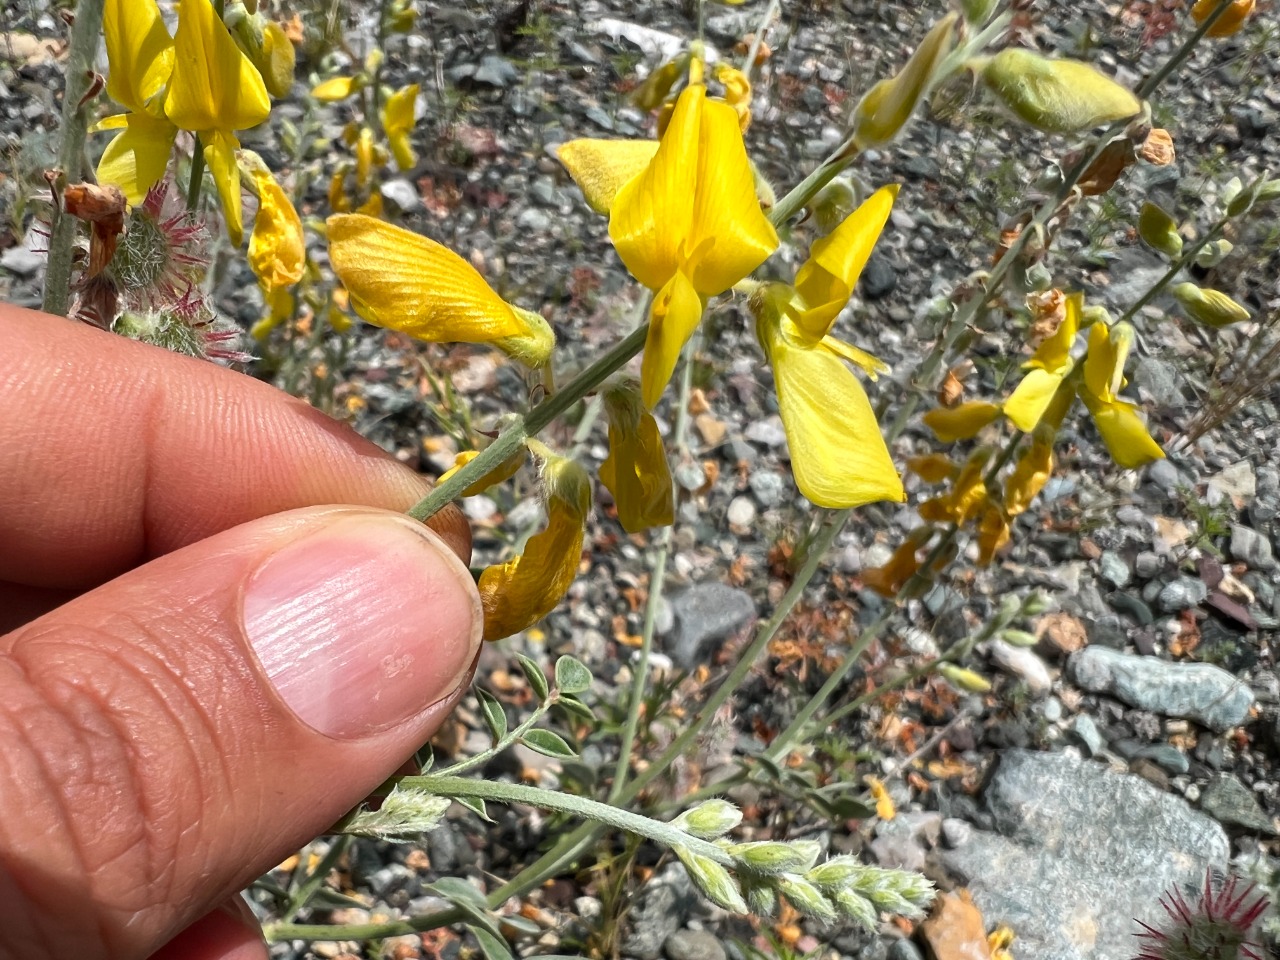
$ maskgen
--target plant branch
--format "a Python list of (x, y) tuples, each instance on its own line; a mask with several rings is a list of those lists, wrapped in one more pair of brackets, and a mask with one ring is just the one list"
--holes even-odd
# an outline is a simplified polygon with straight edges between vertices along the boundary
[(104, 0), (81, 0), (76, 5), (64, 75), (65, 79), (61, 121), (62, 138), (59, 150), (54, 193), (55, 207), (49, 244), (42, 309), (49, 313), (66, 316), (71, 298), (71, 279), (77, 219), (61, 209), (60, 198), (62, 191), (69, 183), (82, 177), (85, 169), (85, 146), (89, 117), (89, 103), (85, 101), (95, 80), (94, 70), (102, 29)]

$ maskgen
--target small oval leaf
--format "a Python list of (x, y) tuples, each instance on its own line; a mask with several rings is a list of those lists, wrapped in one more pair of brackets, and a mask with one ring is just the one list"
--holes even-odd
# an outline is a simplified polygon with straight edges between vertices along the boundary
[(591, 709), (575, 697), (567, 696), (559, 698), (557, 705), (572, 716), (593, 724), (596, 722), (596, 717)]
[(476, 688), (477, 695), (485, 722), (488, 727), (495, 744), (500, 741), (506, 734), (508, 726), (505, 710), (502, 705), (495, 696), (482, 688)]
[(537, 752), (548, 756), (560, 758), (574, 758), (578, 755), (560, 736), (550, 731), (542, 729), (532, 729), (523, 735), (522, 740), (529, 748)]
[(541, 703), (545, 703), (549, 696), (549, 685), (545, 673), (531, 658), (517, 653), (516, 657), (519, 665), (531, 687)]
[(479, 798), (454, 798), (454, 801), (474, 813), (486, 822), (492, 823), (496, 822), (487, 814), (487, 808), (484, 800)]
[(592, 675), (585, 665), (571, 656), (561, 656), (555, 664), (555, 676), (557, 689), (562, 693), (569, 694), (579, 694), (588, 690), (592, 681)]

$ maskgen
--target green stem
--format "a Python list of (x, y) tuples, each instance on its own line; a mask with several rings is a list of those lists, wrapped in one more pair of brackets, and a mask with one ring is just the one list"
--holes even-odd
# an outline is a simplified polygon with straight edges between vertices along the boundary
[(308, 903), (347, 850), (352, 840), (351, 836), (340, 836), (333, 842), (328, 851), (314, 869), (310, 871), (305, 880), (294, 889), (285, 908), (282, 912), (282, 922), (288, 923)]
[(65, 79), (61, 121), (62, 138), (59, 150), (57, 177), (54, 190), (55, 208), (49, 243), (42, 309), (49, 313), (66, 316), (70, 305), (72, 268), (78, 219), (62, 211), (59, 199), (66, 186), (81, 179), (85, 170), (85, 142), (89, 119), (89, 104), (84, 101), (95, 79), (94, 67), (101, 35), (104, 0), (80, 0), (76, 5), (64, 75)]
[(542, 401), (525, 415), (517, 418), (479, 455), (447, 480), (434, 488), (430, 494), (408, 511), (409, 515), (423, 522), (461, 495), (464, 490), (479, 477), (495, 468), (518, 450), (525, 440), (537, 434), (582, 397), (627, 363), (644, 345), (649, 323), (644, 322), (575, 377), (558, 392)]
[(734, 859), (722, 848), (669, 825), (609, 804), (560, 791), (551, 791), (533, 786), (442, 775), (400, 777), (398, 784), (403, 789), (418, 789), (437, 796), (453, 798), (471, 798), (523, 804), (576, 816), (638, 835), (670, 848), (682, 847), (726, 866), (733, 865)]
[(1231, 218), (1225, 215), (1192, 244), (1184, 248), (1179, 257), (1172, 261), (1166, 273), (1134, 303), (1127, 309), (1117, 322), (1127, 322), (1132, 320), (1140, 310), (1156, 298), (1178, 274), (1182, 270), (1193, 261), (1196, 255), (1206, 246), (1219, 237)]
[[(455, 777), (462, 772), (482, 765), (517, 741), (541, 719), (558, 698), (558, 694), (553, 693), (546, 703), (540, 706), (525, 720), (488, 749), (442, 769), (436, 774), (427, 774), (426, 776), (447, 776)], [(393, 785), (401, 781), (394, 777), (387, 785)]]
[(197, 133), (193, 150), (186, 201), (188, 213), (195, 215), (198, 211), (203, 183), (205, 167), (205, 161), (200, 136)]

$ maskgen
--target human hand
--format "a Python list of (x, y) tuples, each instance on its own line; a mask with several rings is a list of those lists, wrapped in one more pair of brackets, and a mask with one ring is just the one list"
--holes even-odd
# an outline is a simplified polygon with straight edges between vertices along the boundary
[(0, 430), (0, 846), (0, 957), (104, 958), (183, 957), (189, 960), (258, 960), (268, 953), (237, 891), (330, 825), (400, 766), (435, 731), (466, 687), (480, 642), (481, 606), (467, 567), (470, 534), (456, 509), (440, 515), (433, 532), (399, 514), (426, 493), (427, 482), (337, 422), (256, 380), (62, 319), (0, 305)]

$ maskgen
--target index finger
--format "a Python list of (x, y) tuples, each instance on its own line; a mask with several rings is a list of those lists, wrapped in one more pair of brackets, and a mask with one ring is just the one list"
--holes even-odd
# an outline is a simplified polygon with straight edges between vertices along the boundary
[[(97, 585), (144, 561), (252, 519), (299, 507), (336, 503), (406, 510), (425, 495), (431, 483), (340, 422), (254, 378), (61, 318), (0, 304), (0, 343), (5, 344), (6, 363), (0, 366), (0, 422), (4, 437), (0, 468), (0, 581), (77, 590)], [(452, 507), (430, 522), (466, 562), (471, 538), (462, 514)]]

